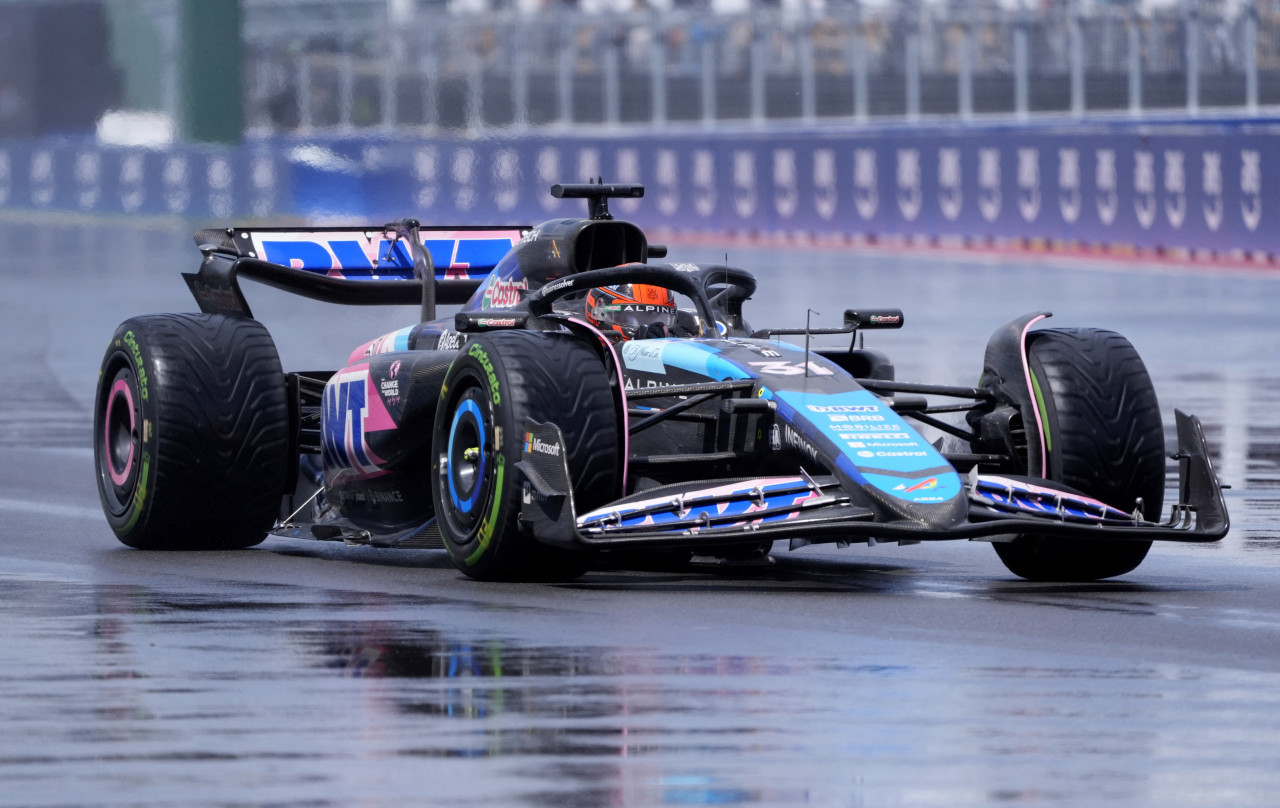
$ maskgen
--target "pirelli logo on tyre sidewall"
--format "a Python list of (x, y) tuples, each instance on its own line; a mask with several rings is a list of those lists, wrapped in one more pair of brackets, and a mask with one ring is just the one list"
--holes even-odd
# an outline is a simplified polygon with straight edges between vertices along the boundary
[(501, 405), (501, 398), (499, 384), (493, 365), (486, 351), (479, 344), (472, 344), (466, 354), (476, 359), (484, 371), (491, 391), (493, 405)]

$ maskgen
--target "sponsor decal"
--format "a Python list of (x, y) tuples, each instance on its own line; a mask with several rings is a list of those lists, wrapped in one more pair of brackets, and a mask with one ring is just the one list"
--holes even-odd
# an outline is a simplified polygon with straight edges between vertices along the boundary
[(1019, 148), (1017, 152), (1018, 160), (1018, 168), (1017, 175), (1019, 192), (1018, 197), (1018, 209), (1024, 221), (1031, 223), (1037, 219), (1041, 204), (1039, 157), (1039, 150), (1035, 148)]
[(138, 381), (140, 396), (144, 401), (149, 400), (148, 385), (148, 378), (140, 346), (132, 330), (128, 330), (123, 337), (123, 342), (128, 349), (133, 359), (135, 367), (135, 374)]
[(1164, 190), (1166, 195), (1164, 205), (1166, 216), (1172, 228), (1176, 230), (1181, 228), (1186, 216), (1187, 208), (1184, 152), (1180, 150), (1164, 150)]
[(499, 150), (493, 155), (491, 167), (494, 191), (494, 202), (497, 209), (504, 212), (512, 210), (518, 205), (519, 198), (520, 163), (518, 153), (513, 149), (505, 148)]
[(694, 199), (694, 209), (701, 217), (710, 217), (715, 213), (717, 202), (717, 182), (715, 166), (715, 152), (708, 149), (699, 149), (694, 151), (693, 156), (692, 182)]
[[(560, 149), (549, 146), (539, 150), (536, 157), (535, 170), (537, 180), (535, 187), (547, 188), (562, 181), (563, 177), (561, 154)], [(535, 195), (544, 211), (550, 212), (556, 210), (560, 205), (562, 201), (546, 193)]]
[(244, 307), (228, 287), (209, 285), (197, 279), (193, 282), (192, 287), (193, 294), (202, 305), (207, 306), (216, 310), (242, 312)]
[(816, 447), (805, 438), (789, 424), (783, 424), (781, 434), (783, 442), (787, 445), (800, 451), (806, 455), (812, 460), (816, 461), (818, 453)]
[[(311, 230), (247, 232), (252, 255), (276, 264), (343, 277), (379, 277), (383, 274), (403, 279), (412, 275), (413, 261), (409, 245), (404, 240), (386, 236), (381, 230), (369, 231), (354, 230), (319, 232)], [(474, 231), (436, 230), (421, 230), (423, 246), (430, 255), (433, 266), (447, 278), (468, 278), (470, 270), (484, 271), (493, 268), (521, 236), (521, 231), (513, 229)], [(514, 290), (505, 289), (500, 293), (510, 295)]]
[(436, 350), (460, 350), (466, 341), (466, 337), (458, 332), (450, 330), (446, 330), (437, 337)]
[(821, 219), (829, 221), (836, 215), (838, 204), (837, 184), (838, 180), (837, 159), (835, 150), (823, 148), (815, 150), (813, 155), (814, 193), (814, 208)]
[(630, 376), (627, 376), (625, 380), (625, 389), (629, 390), (640, 389), (648, 389), (674, 386), (673, 382), (651, 379), (642, 379)]
[(162, 182), (166, 207), (171, 213), (180, 213), (185, 212), (189, 205), (191, 196), (190, 187), (190, 174), (187, 158), (181, 155), (170, 155), (165, 161), (162, 171)]
[(909, 222), (915, 221), (921, 210), (923, 202), (920, 151), (916, 149), (897, 149), (897, 181), (898, 189), (897, 198), (899, 209), (904, 219)]
[(486, 351), (479, 344), (472, 344), (466, 354), (477, 360), (486, 374), (491, 393), (493, 405), (499, 405), (501, 401), (499, 383), (491, 361)]
[(1082, 208), (1081, 199), (1080, 156), (1077, 148), (1059, 148), (1058, 153), (1059, 207), (1063, 220), (1069, 224), (1075, 223), (1079, 217)]
[(475, 149), (463, 146), (455, 149), (452, 155), (450, 170), (450, 175), (454, 185), (454, 206), (456, 211), (467, 211), (474, 207), (478, 199), (478, 186), (477, 167), (479, 162)]
[(343, 506), (356, 505), (398, 504), (404, 502), (403, 492), (397, 490), (385, 491), (343, 490), (338, 493), (338, 499)]
[(1202, 208), (1206, 224), (1210, 231), (1217, 232), (1224, 218), (1222, 156), (1220, 152), (1207, 151), (1202, 154), (1202, 185), (1203, 197)]
[[(819, 413), (872, 413), (879, 412), (879, 405), (818, 405), (810, 404), (805, 406), (810, 412)], [(855, 419), (841, 418), (840, 421), (857, 420)], [(882, 416), (879, 420), (883, 420)], [(833, 421), (837, 419), (832, 418)]]
[(559, 457), (561, 453), (561, 445), (558, 443), (549, 443), (543, 440), (531, 432), (527, 432), (525, 436), (524, 445), (524, 453), (537, 453), (555, 457)]
[(224, 157), (211, 157), (206, 167), (206, 177), (208, 192), (208, 207), (213, 216), (224, 218), (231, 216), (233, 211), (233, 202), (232, 189), (234, 174), (230, 161)]
[(96, 206), (101, 194), (101, 154), (95, 151), (82, 151), (76, 155), (74, 171), (75, 178), (78, 189), (77, 194), (79, 206), (83, 209), (91, 209)]
[(1115, 220), (1119, 210), (1118, 175), (1116, 164), (1116, 153), (1114, 149), (1097, 149), (1095, 155), (1096, 206), (1100, 220), (1104, 226), (1110, 226)]
[(506, 328), (515, 326), (517, 322), (514, 318), (480, 318), (475, 321), (477, 326), (483, 328)]
[(941, 212), (948, 221), (955, 221), (960, 215), (963, 205), (962, 167), (960, 149), (952, 147), (938, 149), (938, 196)]
[(868, 321), (872, 324), (897, 324), (901, 322), (901, 317), (897, 315), (871, 315)]
[(660, 213), (665, 216), (671, 216), (677, 213), (680, 203), (680, 197), (681, 173), (679, 167), (679, 156), (676, 150), (668, 148), (658, 149), (656, 156), (655, 176), (656, 194), (656, 204)]
[(565, 288), (572, 288), (575, 284), (575, 279), (571, 277), (567, 277), (548, 284), (542, 287), (543, 295), (551, 294)]
[(630, 370), (659, 374), (665, 374), (666, 370), (662, 359), (665, 343), (647, 340), (640, 341), (630, 341), (623, 344), (621, 353), (625, 366)]
[(1240, 203), (1243, 220), (1249, 231), (1257, 231), (1262, 215), (1262, 175), (1260, 151), (1247, 149), (1241, 151), (1241, 166), (1240, 183), (1242, 198)]
[(56, 194), (55, 171), (55, 163), (53, 153), (47, 149), (38, 149), (31, 156), (29, 173), (30, 183), (30, 198), (37, 207), (46, 207), (53, 203)]
[(860, 147), (854, 151), (854, 203), (859, 216), (864, 220), (869, 220), (875, 216), (878, 208), (878, 176), (875, 150)]
[(274, 192), (277, 186), (276, 168), (272, 159), (267, 156), (259, 156), (252, 159), (250, 167), (250, 184), (252, 191), (252, 206), (255, 216), (265, 218), (277, 209)]
[(736, 150), (733, 154), (733, 172), (734, 210), (739, 217), (747, 219), (755, 215), (757, 205), (756, 174), (755, 153), (749, 150)]
[(439, 149), (434, 146), (419, 147), (414, 151), (412, 163), (412, 177), (415, 183), (414, 199), (418, 208), (423, 209), (430, 209), (435, 203), (438, 197), (439, 189)]
[(1154, 153), (1150, 151), (1136, 150), (1134, 154), (1134, 175), (1133, 179), (1135, 215), (1140, 226), (1145, 230), (1153, 226), (1157, 213)]
[(323, 398), (321, 440), (322, 454), (326, 467), (351, 468), (367, 474), (377, 473), (384, 461), (371, 451), (367, 441), (368, 432), (394, 428), (394, 424), (380, 399), (370, 393), (371, 381), (367, 364), (345, 370), (336, 375), (325, 387)]
[(517, 305), (522, 297), (522, 293), (529, 288), (527, 279), (523, 278), (513, 280), (491, 276), (481, 300), (481, 308), (507, 308)]
[(130, 213), (137, 211), (142, 205), (145, 199), (144, 178), (144, 161), (143, 154), (127, 154), (121, 161), (119, 181), (119, 188), (121, 205), (124, 211)]
[(775, 209), (781, 218), (789, 219), (796, 213), (799, 201), (796, 153), (795, 149), (774, 149), (773, 154), (773, 176)]
[(1002, 205), (1002, 177), (1000, 161), (1000, 150), (996, 148), (981, 148), (978, 152), (978, 207), (981, 214), (987, 222), (995, 222), (999, 217)]
[(700, 270), (700, 266), (692, 263), (674, 263), (670, 266), (677, 271), (688, 273), (695, 273)]

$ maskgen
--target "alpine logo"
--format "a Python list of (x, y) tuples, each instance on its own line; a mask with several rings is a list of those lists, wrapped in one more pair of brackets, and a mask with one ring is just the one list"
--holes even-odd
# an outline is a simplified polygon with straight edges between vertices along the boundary
[(548, 443), (531, 432), (527, 432), (525, 437), (524, 448), (524, 453), (537, 453), (559, 458), (561, 451), (561, 446), (557, 443)]
[(905, 483), (896, 486), (893, 490), (908, 493), (929, 490), (936, 488), (938, 484), (938, 480), (935, 476), (909, 486)]

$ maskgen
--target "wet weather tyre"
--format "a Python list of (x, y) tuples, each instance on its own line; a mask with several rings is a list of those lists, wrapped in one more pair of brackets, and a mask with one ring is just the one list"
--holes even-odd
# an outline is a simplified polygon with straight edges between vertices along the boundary
[(519, 521), (524, 477), (515, 466), (521, 459), (527, 422), (556, 424), (562, 434), (573, 494), (580, 512), (616, 498), (620, 443), (614, 399), (601, 359), (589, 345), (569, 334), (512, 330), (489, 333), (472, 339), (448, 370), (433, 433), (433, 496), (439, 529), (454, 565), (466, 575), (480, 580), (572, 580), (587, 571), (590, 555), (539, 543)]
[(261, 542), (278, 514), (289, 465), (289, 410), (284, 376), (273, 340), (261, 324), (248, 318), (206, 314), (164, 314), (131, 318), (117, 329), (104, 355), (96, 397), (93, 436), (97, 483), (106, 518), (122, 544), (152, 550), (203, 550), (244, 548)]
[[(1128, 340), (1116, 333), (1097, 329), (1055, 329), (1032, 332), (1028, 342), (1028, 357), (1046, 448), (1048, 479), (1131, 513), (1140, 497), (1145, 518), (1158, 519), (1163, 505), (1165, 464), (1163, 426), (1155, 391), (1143, 361)], [(1009, 543), (994, 544), (1001, 560), (1012, 573), (1035, 581), (1092, 581), (1122, 575), (1135, 569), (1144, 559), (1152, 542), (1127, 540), (1080, 540), (1024, 535)], [(1037, 475), (1046, 469), (1033, 467), (1029, 472)]]

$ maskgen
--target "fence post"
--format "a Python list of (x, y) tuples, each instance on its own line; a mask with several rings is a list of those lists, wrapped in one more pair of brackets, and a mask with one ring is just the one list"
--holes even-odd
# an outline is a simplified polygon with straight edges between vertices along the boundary
[(523, 129), (529, 125), (529, 89), (528, 50), (526, 38), (517, 34), (513, 39), (513, 55), (511, 79), (511, 86), (513, 110), (513, 123), (516, 128)]
[(911, 5), (912, 18), (908, 23), (907, 35), (905, 41), (906, 115), (908, 120), (916, 121), (920, 118), (921, 94), (921, 68), (920, 37), (922, 6), (914, 1)]
[(965, 121), (972, 120), (973, 113), (973, 29), (975, 9), (973, 2), (969, 2), (965, 12), (965, 18), (960, 22), (961, 38), (959, 46), (958, 107), (960, 118)]
[(854, 35), (851, 39), (854, 89), (854, 117), (857, 122), (866, 123), (869, 113), (869, 91), (866, 32), (863, 11), (859, 0), (854, 0)]
[(812, 24), (809, 13), (806, 11), (804, 23), (796, 31), (799, 59), (798, 67), (801, 72), (801, 111), (803, 123), (812, 124), (816, 118), (816, 87), (815, 64), (812, 37)]
[(1246, 6), (1244, 10), (1244, 37), (1243, 50), (1245, 80), (1246, 110), (1251, 115), (1256, 115), (1258, 110), (1258, 68), (1257, 57), (1258, 21), (1256, 0), (1247, 0)]
[(620, 95), (620, 74), (619, 55), (621, 29), (611, 26), (607, 29), (609, 37), (603, 49), (603, 89), (604, 121), (607, 125), (614, 126), (619, 125), (621, 104)]
[(658, 25), (655, 19), (655, 35), (650, 52), (650, 75), (652, 104), (651, 117), (653, 124), (660, 126), (667, 122), (667, 99), (666, 74), (667, 64), (666, 31), (664, 27)]
[(713, 125), (717, 117), (716, 88), (715, 42), (704, 22), (702, 26), (703, 34), (700, 43), (702, 122), (707, 125)]
[(1141, 37), (1142, 33), (1138, 7), (1139, 0), (1131, 0), (1127, 16), (1128, 64), (1129, 113), (1133, 116), (1138, 116), (1142, 114), (1142, 46)]
[(574, 40), (574, 31), (567, 25), (560, 29), (561, 44), (558, 55), (557, 72), (557, 97), (559, 117), (559, 121), (562, 125), (569, 126), (573, 121), (573, 63), (575, 56), (573, 49), (575, 45)]
[(1014, 55), (1015, 115), (1020, 119), (1025, 119), (1029, 112), (1029, 77), (1027, 24), (1023, 13), (1019, 10), (1013, 33)]
[(1066, 12), (1068, 16), (1068, 33), (1070, 50), (1071, 70), (1071, 111), (1073, 116), (1082, 117), (1085, 112), (1085, 81), (1082, 24), (1082, 11), (1078, 0), (1072, 0)]
[(1186, 106), (1188, 114), (1197, 115), (1199, 111), (1200, 46), (1200, 31), (1199, 8), (1194, 0), (1186, 0), (1182, 6), (1185, 12), (1185, 49), (1186, 95)]

